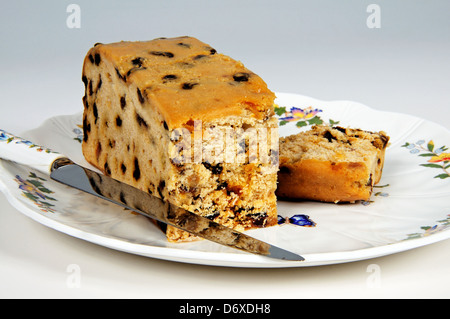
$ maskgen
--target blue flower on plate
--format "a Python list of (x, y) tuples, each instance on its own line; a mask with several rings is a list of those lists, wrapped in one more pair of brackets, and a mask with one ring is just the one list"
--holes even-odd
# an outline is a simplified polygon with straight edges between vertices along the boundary
[(0, 141), (6, 141), (9, 137), (4, 133), (0, 131)]
[(283, 217), (279, 215), (277, 216), (278, 220), (278, 224), (280, 225), (286, 223), (286, 219)]
[(302, 214), (296, 214), (288, 218), (285, 218), (279, 215), (278, 216), (278, 223), (279, 225), (286, 224), (290, 224), (298, 226), (307, 227), (315, 227), (316, 223), (310, 219), (308, 215)]
[(25, 140), (19, 140), (15, 142), (17, 143), (15, 144), (24, 144), (30, 146), (30, 147), (34, 145), (31, 141)]

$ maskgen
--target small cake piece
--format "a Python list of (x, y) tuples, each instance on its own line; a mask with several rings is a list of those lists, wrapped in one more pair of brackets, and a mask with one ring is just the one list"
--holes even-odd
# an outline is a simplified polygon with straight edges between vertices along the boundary
[[(209, 45), (191, 37), (161, 38), (143, 42), (123, 42), (107, 44), (97, 44), (89, 50), (84, 61), (82, 79), (85, 85), (83, 124), (84, 134), (82, 150), (87, 161), (108, 175), (221, 224), (241, 231), (250, 228), (271, 226), (277, 224), (276, 199), (275, 193), (278, 165), (278, 124), (274, 114), (274, 95), (260, 77), (248, 69), (240, 62), (218, 52)], [(198, 239), (192, 235), (169, 226), (166, 230), (167, 239), (173, 242)], [(253, 152), (256, 141), (262, 141), (257, 153)]]
[(280, 169), (278, 175), (278, 187), (276, 193), (281, 198), (303, 199), (327, 202), (353, 202), (359, 200), (368, 200), (372, 194), (373, 186), (378, 183), (381, 177), (384, 163), (385, 151), (389, 138), (383, 131), (377, 133), (354, 129), (322, 125), (320, 126), (313, 126), (311, 130), (286, 137), (280, 139)]

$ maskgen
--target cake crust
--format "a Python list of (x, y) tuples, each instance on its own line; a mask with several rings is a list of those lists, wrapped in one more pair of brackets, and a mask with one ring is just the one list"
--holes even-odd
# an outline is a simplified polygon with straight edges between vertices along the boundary
[[(83, 73), (90, 65), (90, 61), (100, 64), (102, 59), (112, 64), (116, 72), (123, 81), (139, 90), (142, 99), (151, 101), (151, 105), (161, 113), (170, 129), (179, 128), (191, 120), (195, 119), (207, 122), (220, 118), (232, 116), (248, 116), (260, 119), (271, 117), (273, 113), (274, 93), (270, 91), (262, 78), (248, 69), (240, 62), (218, 52), (209, 45), (195, 38), (194, 37), (161, 38), (149, 41), (143, 41), (135, 42), (125, 41), (109, 44), (99, 44), (90, 49), (84, 61)], [(214, 68), (210, 67), (213, 60)]]

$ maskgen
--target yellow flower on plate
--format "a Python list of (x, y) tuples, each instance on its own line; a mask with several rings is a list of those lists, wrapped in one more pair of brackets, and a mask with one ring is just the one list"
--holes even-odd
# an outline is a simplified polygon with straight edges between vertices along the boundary
[(442, 153), (436, 156), (431, 157), (428, 161), (428, 162), (432, 163), (436, 163), (446, 161), (450, 161), (450, 153)]
[(280, 120), (292, 122), (290, 121), (297, 121), (303, 119), (307, 120), (313, 118), (318, 113), (323, 111), (316, 108), (317, 109), (313, 109), (311, 106), (304, 109), (295, 107), (292, 107), (290, 111), (285, 113), (285, 117), (280, 118)]

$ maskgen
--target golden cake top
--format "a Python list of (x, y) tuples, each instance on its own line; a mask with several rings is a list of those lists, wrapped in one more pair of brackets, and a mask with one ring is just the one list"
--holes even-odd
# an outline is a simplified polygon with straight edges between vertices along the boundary
[(176, 38), (161, 38), (143, 42), (122, 42), (107, 44), (97, 44), (88, 53), (85, 60), (85, 68), (87, 63), (99, 65), (103, 62), (111, 63), (115, 70), (117, 76), (131, 87), (136, 86), (141, 102), (147, 101), (150, 106), (157, 108), (164, 117), (171, 130), (193, 120), (212, 121), (227, 116), (250, 116), (260, 120), (273, 115), (273, 106), (275, 95), (267, 87), (266, 83), (257, 75), (249, 70), (240, 62), (220, 53), (207, 44), (192, 37), (178, 37)]

